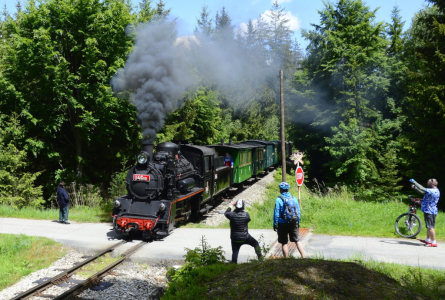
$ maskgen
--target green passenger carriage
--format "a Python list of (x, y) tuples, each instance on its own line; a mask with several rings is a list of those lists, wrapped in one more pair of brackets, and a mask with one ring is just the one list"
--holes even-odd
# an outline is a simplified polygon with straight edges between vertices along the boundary
[[(285, 156), (287, 163), (291, 154), (292, 156), (293, 150), (293, 143), (291, 142), (287, 142), (286, 140), (285, 145), (285, 149), (286, 153)], [(281, 141), (279, 140), (271, 141), (271, 142), (276, 143), (278, 143), (277, 159), (277, 163), (280, 164), (281, 164)]]
[(232, 157), (233, 161), (233, 165), (231, 183), (240, 183), (252, 177), (252, 145), (242, 144), (231, 144), (233, 143), (226, 144), (223, 143), (219, 144), (206, 146), (215, 149), (219, 156), (223, 156), (227, 153)]
[[(257, 145), (252, 144), (248, 145), (252, 147), (252, 176), (255, 177), (264, 170), (264, 168), (265, 154), (266, 150), (264, 145), (257, 144)], [(246, 145), (248, 144), (243, 144)]]
[(273, 158), (276, 156), (275, 152), (274, 143), (269, 141), (257, 140), (248, 140), (240, 143), (244, 144), (261, 145), (265, 146), (265, 153), (264, 166), (264, 170), (268, 170), (269, 168), (274, 166), (274, 160), (275, 162), (278, 160)]

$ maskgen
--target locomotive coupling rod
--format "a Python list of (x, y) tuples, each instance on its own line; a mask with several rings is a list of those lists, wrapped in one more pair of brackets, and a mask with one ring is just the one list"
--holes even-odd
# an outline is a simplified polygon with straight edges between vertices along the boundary
[(70, 274), (85, 265), (103, 255), (114, 250), (117, 247), (125, 243), (126, 243), (126, 241), (122, 241), (104, 250), (98, 254), (80, 263), (80, 264), (73, 267), (59, 274), (43, 283), (36, 286), (31, 289), (26, 291), (11, 299), (12, 300), (16, 300), (25, 298), (34, 293), (51, 284), (53, 284), (58, 281), (66, 277), (70, 276)]

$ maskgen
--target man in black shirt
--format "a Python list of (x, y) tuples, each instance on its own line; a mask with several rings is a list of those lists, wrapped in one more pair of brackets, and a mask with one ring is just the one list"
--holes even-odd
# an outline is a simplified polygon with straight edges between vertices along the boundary
[(245, 206), (243, 199), (239, 199), (236, 203), (234, 212), (232, 212), (230, 206), (226, 211), (224, 215), (230, 220), (231, 233), (232, 255), (232, 262), (237, 263), (238, 256), (240, 247), (245, 244), (247, 244), (254, 247), (256, 253), (259, 259), (262, 256), (261, 249), (257, 240), (251, 236), (248, 232), (248, 224), (251, 220), (249, 214), (243, 210)]
[(69, 204), (69, 198), (67, 193), (64, 187), (65, 187), (65, 183), (61, 182), (58, 187), (57, 190), (57, 199), (59, 203), (59, 209), (60, 207), (59, 214), (59, 222), (62, 224), (71, 224), (68, 222)]

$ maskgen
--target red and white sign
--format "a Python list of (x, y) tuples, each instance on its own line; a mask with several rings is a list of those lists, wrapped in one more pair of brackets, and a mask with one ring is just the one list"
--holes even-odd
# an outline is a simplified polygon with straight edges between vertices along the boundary
[(296, 170), (295, 176), (297, 185), (300, 186), (303, 184), (304, 178), (304, 174), (303, 170), (299, 165)]
[(134, 174), (133, 177), (133, 181), (144, 181), (149, 182), (150, 180), (150, 175)]

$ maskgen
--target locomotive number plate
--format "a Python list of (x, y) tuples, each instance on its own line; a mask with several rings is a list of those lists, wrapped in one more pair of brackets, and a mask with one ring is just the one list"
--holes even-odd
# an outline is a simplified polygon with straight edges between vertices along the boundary
[(146, 182), (150, 181), (150, 175), (144, 175), (138, 174), (134, 174), (133, 177), (133, 181), (148, 181)]

